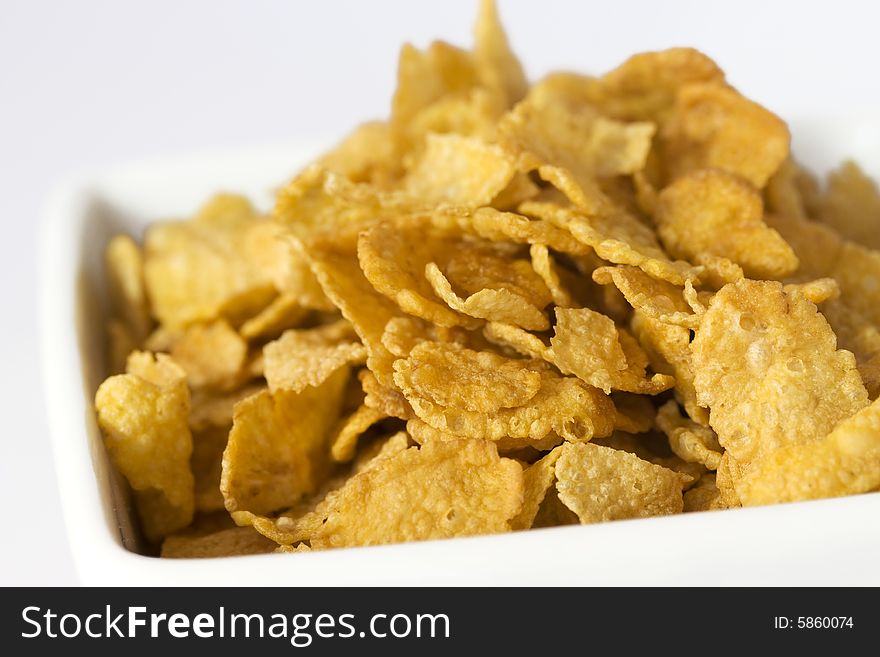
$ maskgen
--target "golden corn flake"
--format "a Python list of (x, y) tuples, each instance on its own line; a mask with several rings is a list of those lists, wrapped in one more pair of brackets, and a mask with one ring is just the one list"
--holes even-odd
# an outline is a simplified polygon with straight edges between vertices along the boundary
[(379, 382), (373, 372), (369, 370), (362, 370), (359, 375), (365, 395), (364, 404), (369, 407), (382, 412), (386, 416), (407, 420), (414, 417), (414, 413), (406, 397), (395, 387), (387, 386)]
[(722, 448), (715, 433), (709, 428), (681, 416), (677, 403), (671, 400), (659, 408), (656, 418), (657, 427), (668, 436), (670, 448), (676, 455), (687, 462), (700, 463), (710, 470), (717, 470), (722, 454)]
[(880, 488), (880, 400), (841, 422), (825, 438), (806, 444), (789, 444), (773, 452), (736, 484), (737, 492), (743, 505), (747, 506), (833, 497), (869, 492)]
[(528, 439), (534, 442), (544, 440), (552, 431), (570, 441), (588, 440), (594, 436), (608, 435), (614, 428), (614, 407), (610, 399), (599, 390), (574, 377), (562, 377), (550, 371), (542, 371), (541, 388), (528, 402), (515, 408), (501, 408), (491, 413), (483, 413), (442, 406), (422, 397), (410, 396), (408, 400), (416, 416), (435, 429), (464, 437), (497, 440), (504, 438)]
[(876, 184), (861, 169), (855, 162), (848, 161), (829, 175), (827, 187), (824, 194), (819, 198), (817, 211), (818, 219), (833, 228), (845, 238), (870, 249), (880, 249), (880, 193)]
[(559, 307), (573, 307), (575, 303), (572, 297), (561, 282), (557, 264), (546, 245), (540, 244), (533, 244), (530, 248), (530, 253), (533, 269), (543, 280), (550, 292), (554, 304)]
[(418, 225), (403, 227), (381, 222), (360, 235), (358, 243), (358, 256), (363, 273), (376, 290), (395, 302), (402, 311), (442, 326), (475, 326), (475, 320), (451, 309), (436, 297), (425, 275), (426, 266), (451, 251), (453, 243), (438, 235), (425, 234), (427, 228)]
[(233, 426), (223, 458), (221, 486), (227, 509), (231, 513), (242, 511), (264, 514), (291, 506), (303, 496), (316, 490), (325, 474), (329, 461), (329, 440), (339, 414), (349, 368), (340, 368), (317, 387), (307, 387), (298, 392), (281, 389), (274, 393), (265, 391), (242, 401), (235, 408)]
[(312, 249), (310, 253), (313, 268), (327, 295), (339, 309), (345, 319), (349, 321), (360, 338), (367, 351), (369, 367), (385, 385), (391, 385), (393, 357), (381, 343), (385, 327), (391, 319), (400, 315), (399, 309), (387, 298), (376, 291), (365, 277), (355, 257), (328, 249)]
[(241, 326), (240, 331), (241, 336), (248, 340), (253, 340), (268, 337), (274, 337), (286, 330), (300, 325), (309, 315), (310, 309), (302, 305), (297, 295), (282, 293), (270, 304), (255, 316), (249, 319)]
[(389, 124), (383, 121), (370, 121), (362, 124), (356, 128), (341, 142), (319, 159), (319, 165), (344, 176), (354, 182), (372, 183), (381, 186), (389, 186), (400, 174)]
[(426, 265), (425, 276), (437, 297), (441, 298), (450, 308), (470, 317), (477, 319), (514, 324), (535, 330), (542, 330), (549, 327), (549, 321), (543, 312), (523, 297), (504, 288), (498, 289), (484, 288), (464, 298), (455, 293), (451, 284), (436, 263), (431, 262)]
[(126, 235), (117, 235), (110, 240), (105, 251), (105, 269), (115, 314), (122, 320), (135, 341), (139, 342), (145, 338), (150, 331), (152, 323), (144, 282), (143, 257), (140, 249), (133, 239)]
[(235, 527), (206, 535), (198, 536), (190, 536), (185, 534), (169, 536), (163, 541), (161, 552), (162, 558), (202, 558), (236, 556), (270, 553), (276, 549), (276, 544), (249, 527)]
[(510, 521), (511, 529), (518, 530), (530, 529), (549, 489), (553, 487), (555, 479), (555, 466), (563, 448), (557, 447), (535, 463), (525, 468), (523, 474), (524, 490), (523, 505), (521, 510), (516, 517)]
[(239, 382), (247, 354), (247, 345), (238, 333), (232, 329), (226, 321), (219, 320), (208, 324), (196, 324), (187, 328), (171, 349), (171, 355), (186, 373), (188, 383), (194, 388), (231, 389)]
[(483, 327), (483, 334), (490, 343), (509, 348), (518, 353), (533, 359), (542, 359), (552, 363), (553, 356), (548, 347), (538, 336), (516, 326), (497, 322), (490, 322)]
[(664, 245), (674, 257), (689, 259), (703, 252), (726, 258), (740, 265), (747, 276), (755, 278), (781, 278), (794, 272), (798, 267), (798, 260), (794, 252), (777, 231), (767, 226), (763, 220), (763, 205), (759, 193), (744, 180), (720, 170), (700, 170), (682, 176), (659, 194), (656, 216), (659, 235)]
[(505, 240), (523, 244), (541, 244), (561, 253), (576, 254), (585, 254), (591, 251), (590, 247), (579, 242), (566, 230), (546, 220), (534, 219), (511, 212), (504, 212), (488, 207), (478, 209), (469, 215), (453, 215), (449, 213), (436, 213), (433, 218), (453, 221), (463, 229), (472, 231), (485, 239), (497, 241)]
[(616, 119), (626, 121), (652, 121), (663, 124), (671, 113), (679, 89), (688, 83), (707, 82), (724, 83), (724, 73), (709, 57), (692, 48), (672, 48), (664, 51), (639, 53), (629, 58), (620, 66), (598, 79), (589, 89), (589, 100), (601, 108), (603, 112)]
[(114, 319), (110, 319), (107, 324), (106, 330), (109, 347), (108, 352), (109, 367), (111, 374), (116, 374), (124, 372), (127, 358), (130, 353), (138, 348), (138, 341), (132, 333), (127, 323)]
[(587, 308), (579, 309), (567, 309), (557, 308), (555, 334), (551, 341), (553, 363), (564, 373), (573, 374), (608, 393), (613, 389), (639, 393), (656, 394), (671, 387), (675, 383), (671, 376), (656, 373), (649, 379), (645, 379), (646, 356), (632, 336), (618, 330), (611, 319)]
[(358, 438), (374, 424), (387, 417), (384, 413), (363, 404), (350, 415), (340, 420), (330, 442), (330, 453), (333, 460), (339, 462), (347, 462), (353, 458), (356, 450)]
[(632, 307), (659, 321), (689, 328), (694, 328), (700, 320), (684, 297), (683, 290), (665, 281), (653, 278), (636, 267), (626, 266), (596, 268), (592, 275), (594, 281), (603, 285), (614, 284), (621, 292)]
[(537, 363), (530, 366), (522, 361), (509, 359), (491, 352), (469, 350), (453, 343), (423, 342), (412, 349), (408, 358), (394, 362), (394, 381), (407, 397), (418, 396), (441, 406), (487, 413), (491, 413), (499, 409), (521, 406), (533, 398), (541, 387), (541, 377)]
[(655, 129), (651, 122), (623, 123), (607, 119), (586, 108), (576, 111), (561, 104), (542, 101), (541, 97), (530, 95), (499, 122), (499, 139), (502, 147), (515, 160), (522, 171), (537, 170), (540, 176), (562, 191), (575, 205), (588, 212), (595, 212), (607, 207), (607, 201), (598, 184), (598, 178), (629, 174), (641, 170), (644, 166)]
[(599, 215), (587, 216), (575, 210), (550, 203), (534, 202), (523, 203), (518, 210), (523, 213), (547, 220), (568, 231), (580, 242), (593, 248), (600, 258), (616, 264), (631, 265), (641, 269), (651, 276), (682, 286), (686, 280), (699, 277), (703, 270), (683, 261), (672, 261), (662, 249), (653, 231), (638, 220), (624, 213), (617, 212), (612, 215)]
[(487, 205), (508, 186), (516, 172), (513, 161), (496, 145), (486, 143), (478, 139), (451, 134), (429, 134), (422, 155), (404, 180), (404, 191), (423, 202), (438, 204), (445, 203), (467, 207), (476, 207)]
[(683, 499), (683, 513), (695, 512), (714, 510), (720, 508), (719, 498), (720, 494), (716, 484), (716, 476), (713, 472), (708, 474), (704, 474), (694, 486), (684, 492)]
[(144, 253), (144, 277), (154, 316), (166, 327), (181, 327), (194, 322), (212, 320), (221, 316), (235, 322), (248, 318), (270, 303), (277, 293), (270, 275), (262, 267), (259, 256), (243, 248), (249, 231), (265, 222), (254, 214), (242, 214), (237, 210), (229, 214), (209, 214), (191, 221), (154, 224), (146, 231)]
[(834, 333), (814, 305), (796, 293), (785, 293), (780, 282), (743, 280), (723, 287), (713, 298), (691, 345), (698, 400), (709, 408), (711, 425), (723, 447), (744, 467), (763, 458), (775, 449), (792, 444), (807, 444), (823, 438), (840, 420), (850, 416), (866, 405), (867, 395), (850, 352), (837, 350)]
[(184, 372), (171, 358), (163, 354), (153, 355), (147, 352), (133, 352), (129, 357), (125, 374), (110, 377), (99, 387), (95, 399), (98, 420), (110, 458), (133, 488), (143, 529), (148, 539), (155, 541), (188, 525), (192, 519), (194, 507), (193, 478), (189, 463), (192, 450), (192, 439), (187, 422), (190, 400)]
[(346, 365), (363, 363), (366, 357), (366, 349), (356, 338), (350, 324), (345, 319), (335, 323), (312, 329), (286, 331), (280, 338), (265, 345), (263, 349), (264, 361), (264, 374), (270, 391), (287, 390), (298, 392), (309, 386), (318, 386), (335, 372)]
[(566, 443), (561, 448), (561, 453), (556, 464), (557, 489), (560, 500), (577, 515), (582, 524), (622, 519), (665, 515), (680, 513), (683, 507), (682, 490), (684, 479), (680, 474), (645, 461), (630, 453), (587, 443)]
[[(310, 541), (312, 548), (337, 547), (432, 539), (509, 531), (511, 521), (521, 510), (523, 503), (523, 475), (521, 466), (515, 461), (498, 457), (495, 446), (484, 441), (463, 440), (455, 442), (431, 442), (419, 448), (410, 448), (383, 460), (374, 467), (354, 476), (340, 489), (328, 495), (316, 511), (326, 519)], [(424, 482), (432, 482), (428, 489)]]
[(528, 89), (528, 83), (520, 62), (512, 51), (500, 22), (494, 0), (481, 0), (480, 7), (474, 30), (474, 56), (477, 72), (482, 85), (503, 99), (504, 106), (509, 106), (518, 101), (525, 95)]
[(761, 106), (745, 98), (732, 88), (720, 83), (695, 83), (682, 86), (677, 93), (675, 106), (661, 136), (664, 144), (665, 158), (671, 180), (697, 169), (716, 168), (738, 175), (761, 189), (789, 156), (790, 136), (786, 123)]
[(266, 386), (259, 383), (254, 383), (229, 392), (220, 392), (212, 390), (201, 389), (192, 391), (191, 396), (191, 408), (189, 416), (189, 424), (191, 431), (196, 432), (207, 430), (211, 427), (229, 428), (232, 426), (233, 408), (241, 400), (265, 390)]

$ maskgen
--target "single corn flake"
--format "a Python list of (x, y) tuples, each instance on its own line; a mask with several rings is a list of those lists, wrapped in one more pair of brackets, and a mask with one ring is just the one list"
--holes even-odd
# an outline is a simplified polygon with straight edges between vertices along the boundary
[(785, 123), (765, 108), (745, 98), (732, 88), (720, 82), (687, 84), (678, 90), (673, 111), (661, 134), (666, 165), (671, 180), (697, 169), (714, 168), (721, 169), (740, 176), (761, 189), (789, 156), (790, 134)]
[(703, 253), (726, 258), (740, 265), (746, 276), (754, 278), (783, 278), (798, 269), (799, 262), (793, 250), (776, 230), (767, 226), (763, 220), (763, 205), (759, 192), (747, 182), (734, 175), (718, 170), (699, 170), (682, 176), (659, 194), (656, 217), (659, 235), (665, 247), (675, 257), (689, 259)]
[(581, 524), (631, 518), (647, 517), (680, 513), (683, 508), (682, 489), (685, 478), (676, 472), (645, 461), (630, 453), (588, 443), (575, 444), (567, 443), (561, 447), (561, 453), (556, 464), (557, 489), (560, 501), (577, 514)]
[(348, 368), (339, 368), (318, 387), (307, 387), (297, 392), (282, 389), (274, 393), (265, 391), (239, 402), (235, 408), (233, 425), (223, 459), (221, 486), (227, 509), (231, 513), (247, 511), (257, 514), (265, 514), (289, 507), (318, 488), (329, 466), (329, 441), (338, 418), (348, 375)]
[(345, 319), (334, 323), (311, 329), (286, 331), (280, 338), (263, 346), (264, 364), (264, 374), (270, 391), (287, 390), (298, 392), (309, 386), (318, 386), (339, 369), (351, 364), (362, 364), (366, 357), (366, 349), (357, 339), (350, 325)]
[(382, 461), (348, 480), (342, 488), (328, 495), (316, 510), (325, 520), (310, 541), (313, 548), (368, 545), (510, 531), (510, 522), (521, 510), (523, 503), (523, 475), (521, 466), (515, 461), (499, 457), (493, 444), (484, 441), (464, 440), (455, 442), (431, 442), (419, 448), (409, 448)]
[(240, 335), (224, 320), (219, 320), (206, 324), (196, 324), (189, 326), (175, 343), (171, 350), (171, 356), (185, 371), (189, 385), (193, 388), (208, 388), (220, 390), (228, 390), (236, 387), (240, 381), (247, 354), (247, 345)]
[(660, 407), (657, 413), (656, 419), (657, 427), (666, 434), (669, 440), (670, 447), (676, 455), (687, 462), (700, 463), (710, 470), (717, 470), (723, 451), (713, 430), (680, 415), (678, 405), (674, 400), (670, 400)]
[(694, 382), (699, 402), (709, 408), (711, 426), (716, 432), (720, 443), (742, 468), (746, 469), (780, 447), (793, 444), (807, 444), (821, 439), (841, 420), (857, 412), (867, 404), (867, 393), (861, 380), (852, 353), (836, 349), (836, 338), (831, 328), (813, 304), (797, 293), (785, 293), (780, 282), (743, 280), (723, 287), (713, 298), (692, 343)]
[(827, 188), (818, 201), (817, 215), (819, 220), (833, 228), (846, 239), (868, 248), (876, 250), (880, 249), (880, 191), (874, 181), (864, 173), (856, 163), (848, 161), (828, 176)]
[(510, 359), (491, 352), (470, 350), (453, 343), (422, 342), (410, 351), (408, 358), (397, 360), (394, 364), (394, 381), (407, 397), (420, 397), (444, 407), (451, 407), (476, 412), (491, 413), (503, 408), (511, 408), (521, 406), (533, 398), (541, 387), (540, 364)]
[(772, 453), (736, 484), (737, 493), (743, 505), (747, 506), (833, 497), (863, 493), (880, 489), (880, 401), (876, 401), (851, 417), (844, 419), (825, 437), (812, 443), (786, 445)]
[(117, 235), (110, 240), (105, 251), (105, 267), (114, 313), (118, 319), (124, 323), (136, 342), (143, 340), (150, 331), (152, 324), (149, 305), (145, 288), (143, 256), (139, 247), (129, 235)]
[(333, 460), (337, 462), (346, 462), (354, 458), (359, 438), (373, 425), (386, 417), (384, 413), (363, 404), (351, 414), (339, 421), (330, 442), (330, 453)]
[(540, 442), (554, 432), (569, 441), (586, 441), (595, 436), (609, 435), (613, 429), (615, 417), (614, 404), (603, 392), (575, 377), (563, 377), (549, 370), (541, 371), (541, 386), (536, 395), (523, 405), (515, 408), (501, 408), (489, 414), (442, 406), (422, 397), (410, 396), (409, 402), (416, 416), (435, 429), (468, 438), (499, 440), (504, 438), (527, 439), (531, 442)]
[(188, 525), (192, 519), (194, 507), (194, 484), (190, 464), (192, 438), (187, 422), (190, 405), (190, 398), (184, 372), (168, 355), (135, 351), (129, 357), (125, 374), (110, 377), (101, 384), (94, 398), (98, 419), (110, 457), (116, 467), (126, 478), (135, 492), (135, 498), (143, 529), (149, 540), (156, 541)]
[(600, 267), (593, 271), (592, 279), (602, 285), (614, 284), (621, 292), (632, 307), (659, 321), (691, 328), (699, 324), (699, 319), (684, 297), (683, 289), (664, 281), (653, 278), (637, 268), (626, 265), (614, 267)]
[(552, 450), (545, 456), (525, 469), (523, 473), (524, 487), (523, 508), (516, 517), (511, 520), (511, 528), (515, 530), (523, 530), (531, 528), (548, 491), (552, 488), (555, 481), (555, 466), (563, 448), (557, 447)]
[(269, 553), (275, 550), (276, 544), (249, 527), (235, 527), (204, 535), (190, 535), (184, 534), (168, 536), (163, 542), (161, 550), (161, 558), (204, 558), (238, 556)]

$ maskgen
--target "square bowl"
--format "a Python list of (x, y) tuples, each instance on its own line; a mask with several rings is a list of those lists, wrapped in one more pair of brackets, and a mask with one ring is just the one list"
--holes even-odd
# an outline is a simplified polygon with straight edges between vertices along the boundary
[[(93, 411), (94, 392), (107, 373), (103, 332), (108, 309), (102, 269), (104, 246), (119, 231), (139, 237), (148, 223), (160, 218), (189, 216), (208, 197), (219, 190), (245, 193), (264, 209), (271, 206), (272, 190), (322, 150), (323, 143), (310, 143), (141, 163), (75, 177), (59, 186), (47, 202), (41, 239), (41, 321), (44, 389), (67, 534), (81, 582), (91, 585), (654, 585), (879, 584), (876, 556), (880, 549), (880, 493), (811, 502), (568, 527), (551, 528), (509, 534), (296, 554), (275, 554), (196, 560), (165, 560), (140, 554), (126, 484), (109, 463)], [(845, 157), (855, 157), (871, 174), (880, 175), (880, 120), (862, 116), (793, 122), (795, 150), (800, 160), (821, 174)]]

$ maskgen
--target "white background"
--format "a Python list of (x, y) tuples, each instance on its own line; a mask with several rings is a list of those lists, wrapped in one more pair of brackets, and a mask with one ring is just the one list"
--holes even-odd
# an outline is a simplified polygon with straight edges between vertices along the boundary
[[(468, 45), (475, 5), (472, 1), (337, 0), (318, 2), (267, 0), (152, 0), (141, 2), (0, 0), (0, 306), (3, 310), (0, 351), (0, 584), (76, 584), (60, 512), (41, 393), (36, 302), (38, 231), (41, 207), (55, 180), (77, 170), (160, 155), (286, 142), (313, 134), (341, 134), (357, 121), (386, 114), (393, 87), (397, 49), (405, 39), (422, 46), (435, 36)], [(609, 0), (598, 2), (499, 0), (512, 42), (532, 77), (559, 67), (597, 73), (612, 67), (634, 51), (681, 45), (698, 46), (718, 60), (734, 85), (783, 115), (814, 115), (846, 109), (880, 110), (878, 11), (870, 1), (788, 2), (764, 0), (692, 1)]]

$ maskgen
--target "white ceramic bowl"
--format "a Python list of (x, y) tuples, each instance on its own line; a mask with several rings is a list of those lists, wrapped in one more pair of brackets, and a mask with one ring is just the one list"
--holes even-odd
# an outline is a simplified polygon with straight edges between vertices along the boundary
[[(91, 405), (95, 390), (106, 374), (103, 331), (107, 308), (102, 272), (102, 252), (111, 235), (123, 231), (139, 237), (150, 220), (190, 215), (209, 195), (220, 190), (244, 192), (265, 208), (271, 203), (272, 187), (286, 180), (325, 144), (302, 145), (124, 166), (71, 180), (57, 189), (47, 206), (42, 235), (41, 319), (45, 392), (67, 532), (81, 581), (90, 585), (636, 585), (880, 584), (876, 556), (880, 551), (880, 494), (778, 506), (539, 530), (503, 535), (289, 555), (277, 554), (203, 560), (163, 560), (136, 554), (126, 487), (108, 463)], [(850, 117), (844, 120), (794, 122), (795, 148), (802, 160), (822, 172), (848, 155), (858, 158), (874, 176), (880, 174), (880, 119)]]

